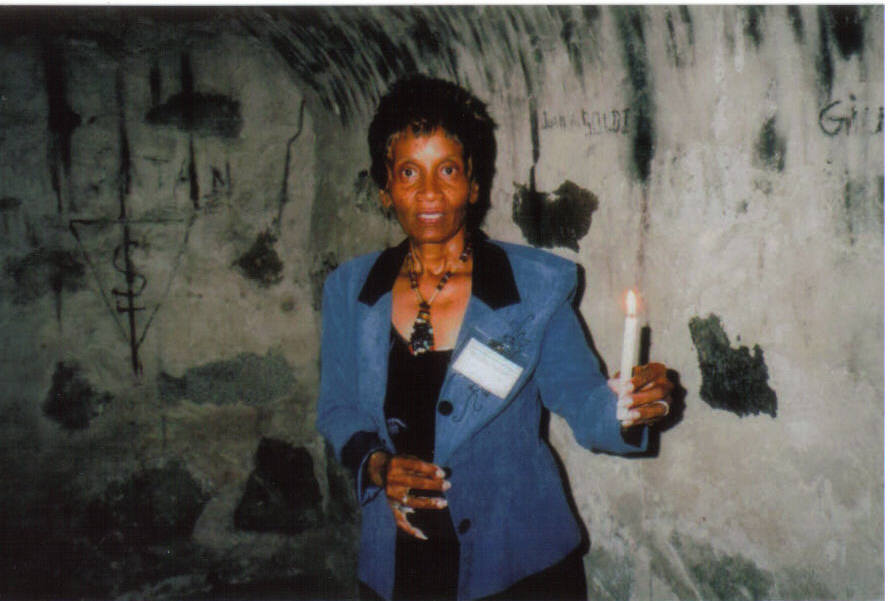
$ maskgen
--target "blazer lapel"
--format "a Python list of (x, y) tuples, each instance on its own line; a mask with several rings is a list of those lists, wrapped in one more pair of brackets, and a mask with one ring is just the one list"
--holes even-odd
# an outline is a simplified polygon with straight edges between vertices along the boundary
[[(453, 410), (449, 415), (437, 417), (434, 460), (439, 463), (446, 462), (454, 450), (503, 410), (521, 388), (530, 375), (534, 357), (527, 339), (522, 334), (521, 324), (515, 323), (510, 318), (514, 316), (519, 318), (518, 312), (509, 308), (495, 310), (474, 296), (470, 300), (452, 358), (452, 364), (440, 393), (440, 402), (446, 400), (452, 404)], [(519, 366), (522, 372), (506, 397), (502, 399), (453, 369), (454, 362), (473, 338)]]

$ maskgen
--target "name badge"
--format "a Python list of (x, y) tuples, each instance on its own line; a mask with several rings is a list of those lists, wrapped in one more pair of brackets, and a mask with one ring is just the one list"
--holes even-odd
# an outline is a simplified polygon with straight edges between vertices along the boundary
[(502, 399), (506, 397), (523, 371), (521, 367), (494, 350), (483, 344), (473, 337), (458, 357), (453, 366), (455, 370), (486, 390)]

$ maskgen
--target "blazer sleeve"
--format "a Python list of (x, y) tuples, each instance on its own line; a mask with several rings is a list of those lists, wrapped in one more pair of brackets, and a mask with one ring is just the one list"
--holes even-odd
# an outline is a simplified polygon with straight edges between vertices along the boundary
[(646, 450), (648, 443), (648, 427), (644, 427), (638, 444), (625, 441), (621, 434), (621, 426), (616, 417), (617, 397), (608, 386), (607, 381), (600, 372), (598, 363), (584, 336), (578, 317), (572, 306), (576, 285), (575, 274), (570, 292), (561, 302), (545, 327), (543, 335), (541, 353), (535, 375), (544, 405), (564, 418), (569, 424), (578, 443), (588, 449), (621, 454), (639, 453)]
[(385, 444), (379, 435), (376, 423), (372, 415), (360, 407), (355, 360), (355, 334), (353, 326), (356, 300), (349, 295), (347, 281), (342, 270), (335, 270), (326, 280), (323, 291), (321, 357), (320, 367), (321, 377), (316, 423), (317, 429), (332, 446), (339, 461), (354, 474), (359, 502), (363, 504), (371, 500), (380, 490), (364, 478), (364, 468), (368, 457), (376, 450), (385, 449)]

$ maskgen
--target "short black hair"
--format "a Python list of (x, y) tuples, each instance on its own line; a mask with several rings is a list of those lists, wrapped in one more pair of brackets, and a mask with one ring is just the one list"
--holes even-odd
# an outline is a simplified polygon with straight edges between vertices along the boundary
[(478, 201), (468, 207), (467, 226), (470, 231), (479, 227), (490, 205), (490, 193), (495, 170), (496, 145), (494, 131), (497, 126), (487, 112), (485, 103), (463, 88), (453, 83), (422, 75), (416, 74), (396, 81), (381, 100), (369, 128), (368, 141), (371, 158), (371, 176), (379, 189), (387, 188), (388, 170), (387, 161), (391, 143), (395, 135), (409, 128), (415, 135), (428, 134), (439, 127), (462, 144), (465, 161), (471, 167), (470, 177), (479, 186)]

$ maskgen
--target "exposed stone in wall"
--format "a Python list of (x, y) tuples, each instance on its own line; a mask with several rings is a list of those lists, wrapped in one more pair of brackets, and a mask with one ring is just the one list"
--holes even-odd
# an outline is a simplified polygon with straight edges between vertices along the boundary
[(321, 492), (314, 473), (312, 458), (305, 448), (293, 446), (279, 440), (263, 438), (260, 442), (255, 459), (256, 467), (247, 481), (244, 495), (234, 513), (234, 522), (236, 529), (291, 533), (299, 533), (310, 527), (319, 525), (321, 521)]
[(167, 543), (179, 540), (188, 540), (196, 520), (208, 498), (200, 486), (180, 464), (172, 461), (161, 468), (151, 468), (134, 475), (126, 481), (111, 483), (102, 496), (91, 503), (87, 512), (87, 522), (93, 541), (111, 545), (138, 546)]
[(291, 392), (296, 384), (292, 368), (281, 354), (271, 352), (264, 357), (248, 353), (239, 354), (234, 360), (216, 362), (189, 369), (182, 377), (174, 377), (162, 372), (158, 375), (158, 389), (160, 397), (167, 402), (175, 402), (181, 399), (187, 399), (197, 403), (210, 403), (220, 405), (236, 403), (245, 403), (251, 405), (261, 405)]

